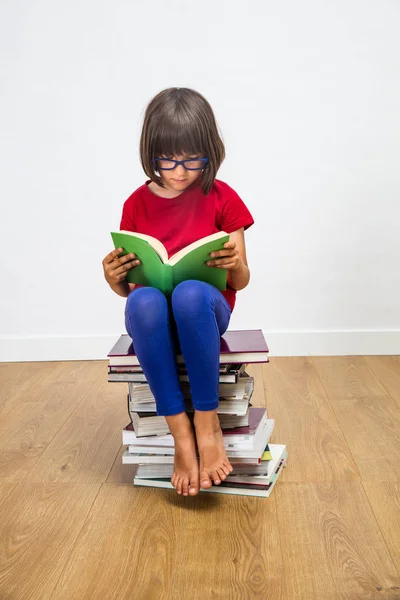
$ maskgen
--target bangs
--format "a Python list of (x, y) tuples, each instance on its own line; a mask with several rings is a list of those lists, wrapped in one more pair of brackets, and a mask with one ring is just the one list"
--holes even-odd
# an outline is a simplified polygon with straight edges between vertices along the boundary
[(203, 131), (197, 124), (187, 119), (182, 119), (181, 116), (176, 114), (171, 118), (162, 119), (154, 129), (150, 151), (152, 159), (162, 156), (168, 157), (179, 156), (194, 156), (200, 154), (206, 157), (209, 153)]

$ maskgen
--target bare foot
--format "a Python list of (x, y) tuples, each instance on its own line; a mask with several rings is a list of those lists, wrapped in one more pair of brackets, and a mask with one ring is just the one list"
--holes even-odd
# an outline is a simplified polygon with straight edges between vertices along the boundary
[(171, 432), (174, 438), (175, 447), (174, 466), (174, 472), (171, 478), (171, 482), (178, 494), (189, 495), (193, 496), (199, 493), (199, 467), (193, 429), (187, 414), (184, 412), (177, 415), (166, 417)]
[(221, 483), (231, 473), (233, 469), (226, 454), (221, 428), (216, 410), (210, 411), (196, 411), (194, 420), (197, 444), (200, 456), (200, 486), (203, 488), (210, 488), (213, 482), (217, 485)]

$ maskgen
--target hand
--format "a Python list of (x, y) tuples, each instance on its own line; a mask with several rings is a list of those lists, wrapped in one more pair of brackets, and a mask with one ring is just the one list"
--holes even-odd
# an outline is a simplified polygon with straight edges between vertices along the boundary
[(123, 252), (123, 248), (118, 248), (107, 255), (102, 262), (103, 266), (105, 279), (111, 287), (115, 286), (122, 282), (126, 277), (129, 270), (139, 265), (140, 263), (135, 254), (129, 254), (122, 256), (118, 256)]
[(233, 241), (229, 241), (224, 244), (224, 248), (222, 250), (210, 253), (210, 255), (213, 260), (207, 261), (207, 265), (211, 267), (223, 268), (225, 269), (234, 271), (240, 268), (241, 262), (241, 258), (237, 249), (236, 248), (236, 243)]

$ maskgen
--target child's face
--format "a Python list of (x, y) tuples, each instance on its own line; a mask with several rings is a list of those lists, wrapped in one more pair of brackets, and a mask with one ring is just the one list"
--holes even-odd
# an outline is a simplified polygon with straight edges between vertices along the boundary
[[(183, 165), (178, 165), (172, 170), (160, 170), (159, 173), (167, 190), (177, 192), (181, 192), (194, 183), (198, 179), (202, 172), (201, 170), (194, 171), (185, 169)], [(178, 161), (182, 160), (198, 158), (202, 155), (199, 154), (192, 155), (184, 155), (168, 157)]]

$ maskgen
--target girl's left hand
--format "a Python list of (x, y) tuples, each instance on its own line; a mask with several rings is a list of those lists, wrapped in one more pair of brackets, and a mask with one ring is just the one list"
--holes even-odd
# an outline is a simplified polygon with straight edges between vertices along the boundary
[(224, 249), (222, 250), (210, 253), (210, 257), (214, 260), (207, 261), (207, 265), (211, 267), (223, 268), (229, 270), (236, 270), (240, 267), (241, 259), (238, 251), (236, 248), (236, 243), (233, 241), (229, 241), (224, 244)]

